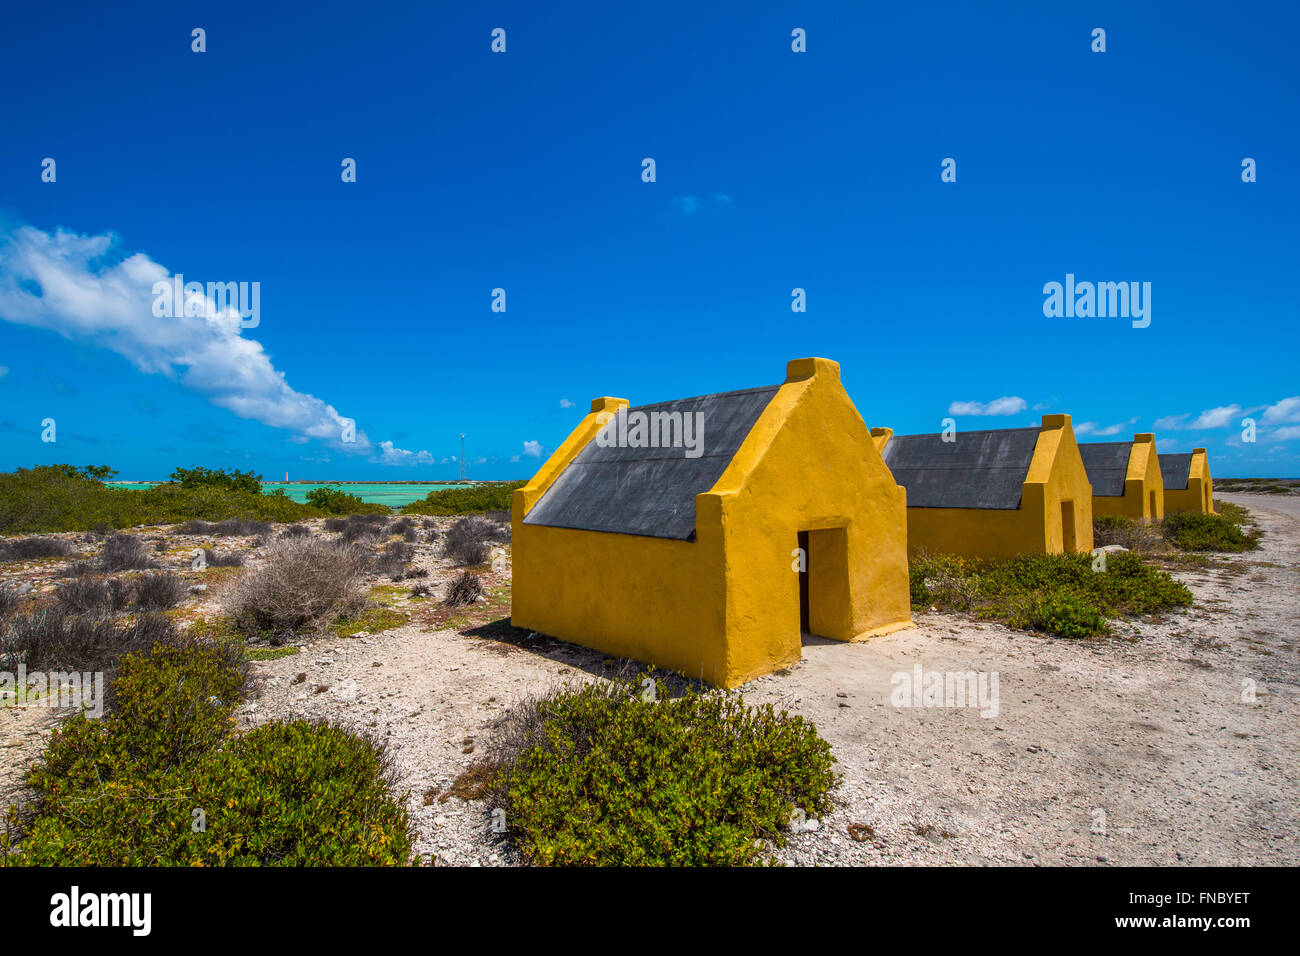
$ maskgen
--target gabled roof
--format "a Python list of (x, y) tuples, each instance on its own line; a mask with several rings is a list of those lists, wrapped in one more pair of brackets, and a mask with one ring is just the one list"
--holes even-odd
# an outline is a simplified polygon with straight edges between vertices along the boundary
[(1187, 490), (1193, 453), (1184, 453), (1182, 454), (1159, 454), (1158, 458), (1165, 490)]
[(779, 387), (774, 385), (628, 408), (627, 412), (703, 414), (702, 454), (695, 458), (687, 457), (683, 448), (602, 447), (594, 438), (577, 455), (530, 510), (524, 524), (685, 540), (694, 540), (696, 515), (695, 496), (713, 488)]
[(1023, 484), (1027, 477), (1040, 432), (1038, 427), (961, 432), (953, 436), (956, 440), (945, 442), (940, 434), (893, 436), (884, 446), (883, 457), (896, 482), (907, 489), (907, 507), (994, 509), (1013, 510), (1019, 508)]
[(1109, 496), (1122, 497), (1125, 492), (1125, 482), (1129, 461), (1133, 446), (1131, 442), (1106, 442), (1104, 443), (1085, 443), (1078, 446), (1094, 496)]

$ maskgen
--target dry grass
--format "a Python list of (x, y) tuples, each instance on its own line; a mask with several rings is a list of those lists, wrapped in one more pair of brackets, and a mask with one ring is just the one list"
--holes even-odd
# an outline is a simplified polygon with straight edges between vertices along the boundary
[(223, 597), (224, 610), (231, 618), (235, 629), (246, 636), (264, 637), (279, 645), (300, 631), (320, 629), (338, 617), (357, 614), (365, 605), (363, 585), (366, 556), (356, 548), (316, 538), (279, 539), (268, 547), (265, 562), (232, 584)]

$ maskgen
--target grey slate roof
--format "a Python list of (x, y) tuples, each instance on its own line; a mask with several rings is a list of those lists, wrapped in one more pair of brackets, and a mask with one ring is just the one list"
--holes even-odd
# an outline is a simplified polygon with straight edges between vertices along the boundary
[(1191, 452), (1182, 454), (1158, 454), (1158, 459), (1162, 476), (1163, 485), (1166, 490), (1186, 490), (1188, 486), (1192, 456)]
[(953, 442), (944, 442), (940, 434), (894, 436), (885, 445), (883, 457), (896, 482), (906, 488), (908, 507), (958, 508), (1012, 510), (1019, 508), (1023, 483), (1026, 478), (1040, 431), (1038, 427), (1014, 429), (958, 432)]
[(1125, 480), (1132, 447), (1131, 442), (1108, 442), (1104, 443), (1083, 443), (1078, 446), (1094, 496), (1110, 496), (1123, 497), (1125, 490)]
[(523, 523), (527, 524), (693, 541), (696, 521), (695, 496), (713, 487), (780, 386), (769, 386), (629, 408), (633, 411), (703, 414), (703, 454), (696, 458), (686, 457), (683, 448), (601, 447), (594, 439), (582, 449), (528, 513)]

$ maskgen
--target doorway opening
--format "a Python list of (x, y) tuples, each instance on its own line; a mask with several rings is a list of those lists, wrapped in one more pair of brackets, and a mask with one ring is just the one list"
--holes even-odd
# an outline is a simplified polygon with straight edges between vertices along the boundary
[(849, 589), (847, 528), (812, 529), (798, 532), (797, 538), (802, 557), (799, 575), (799, 627), (805, 643), (817, 643), (817, 639), (847, 640), (853, 638)]
[(1154, 521), (1157, 517), (1157, 508), (1156, 493), (1153, 491), (1149, 493), (1149, 517)]
[(1076, 549), (1076, 537), (1074, 501), (1066, 500), (1061, 503), (1062, 544), (1064, 553), (1074, 553)]

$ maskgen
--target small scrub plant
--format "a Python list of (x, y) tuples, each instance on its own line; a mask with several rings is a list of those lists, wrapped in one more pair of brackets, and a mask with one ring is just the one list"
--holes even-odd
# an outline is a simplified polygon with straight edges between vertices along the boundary
[(508, 533), (503, 540), (501, 526), (480, 516), (467, 516), (457, 520), (444, 535), (442, 551), (445, 556), (451, 558), (457, 566), (471, 566), (485, 563), (490, 553), (492, 544), (504, 540), (508, 540)]
[(204, 563), (207, 567), (243, 567), (246, 559), (242, 553), (233, 551), (218, 552), (207, 548), (203, 549)]
[(914, 607), (934, 605), (941, 610), (967, 611), (979, 617), (1003, 621), (1014, 627), (1043, 631), (1065, 637), (1083, 637), (1107, 632), (1106, 618), (1131, 617), (1191, 605), (1192, 593), (1171, 575), (1146, 563), (1140, 555), (1130, 552), (1106, 553), (1104, 560), (1089, 554), (1022, 555), (1013, 559), (977, 562), (953, 556), (920, 554), (913, 556), (909, 569)]
[(386, 514), (390, 512), (386, 506), (367, 502), (338, 488), (326, 487), (312, 489), (306, 496), (307, 503), (325, 513), (335, 515), (368, 514)]
[(177, 483), (184, 487), (211, 487), (223, 490), (258, 494), (262, 491), (261, 476), (251, 471), (243, 472), (232, 469), (212, 469), (197, 467), (187, 469), (178, 467), (169, 476), (169, 481)]
[(227, 519), (216, 522), (210, 522), (198, 520), (187, 522), (179, 526), (175, 531), (181, 534), (223, 537), (234, 536), (254, 536), (268, 534), (271, 530), (271, 526), (268, 522), (246, 519)]
[(16, 561), (65, 556), (72, 552), (71, 545), (63, 539), (42, 537), (27, 537), (25, 538), (0, 539), (0, 562)]
[(448, 586), (443, 604), (450, 607), (462, 607), (470, 605), (477, 601), (483, 594), (483, 588), (479, 576), (466, 570), (456, 577)]
[(749, 707), (738, 695), (717, 693), (669, 698), (663, 685), (655, 682), (655, 699), (648, 699), (647, 685), (619, 680), (606, 687), (594, 684), (565, 690), (511, 712), (503, 739), (488, 759), (497, 768), (488, 796), (504, 811), (509, 833), (526, 859), (534, 865), (742, 865), (759, 862), (761, 850), (756, 841), (784, 842), (784, 832), (797, 811), (814, 817), (831, 809), (830, 792), (837, 784), (830, 747), (810, 722), (769, 706)]
[(295, 524), (287, 527), (282, 531), (281, 536), (287, 538), (311, 537), (311, 531), (307, 526), (299, 524)]
[(56, 606), (68, 614), (97, 614), (117, 612), (126, 608), (132, 598), (132, 586), (126, 581), (115, 578), (100, 579), (80, 577), (61, 585), (55, 591)]
[(411, 861), (411, 835), (405, 811), (393, 792), (395, 773), (384, 745), (326, 723), (301, 720), (266, 724), (241, 736), (234, 735), (233, 708), (243, 695), (244, 667), (229, 644), (160, 648), (124, 659), (122, 673), (115, 683), (119, 710), (100, 720), (72, 717), (54, 733), (43, 757), (28, 776), (36, 795), (34, 818), (16, 845), (7, 843), (0, 864), (31, 866), (201, 866), (322, 866), (401, 865)]
[(1188, 551), (1240, 552), (1257, 548), (1259, 535), (1253, 528), (1244, 531), (1242, 521), (1235, 515), (1231, 517), (1225, 514), (1204, 514), (1197, 512), (1179, 512), (1165, 517), (1162, 527), (1165, 536), (1178, 548)]
[(188, 592), (187, 584), (178, 576), (170, 572), (158, 572), (141, 575), (133, 583), (133, 604), (145, 612), (155, 612), (167, 610), (174, 607), (184, 600)]
[(135, 536), (124, 534), (114, 534), (105, 540), (100, 555), (100, 567), (108, 572), (150, 568), (151, 563), (141, 540)]
[(402, 509), (402, 513), (410, 515), (457, 515), (482, 514), (491, 511), (507, 511), (511, 509), (514, 489), (524, 486), (525, 480), (511, 482), (487, 483), (475, 486), (436, 490), (429, 493), (425, 499), (409, 504)]
[(318, 629), (338, 618), (352, 616), (364, 606), (365, 599), (362, 584), (366, 557), (355, 548), (332, 541), (314, 538), (280, 539), (268, 546), (264, 563), (238, 579), (224, 594), (225, 611), (237, 631), (249, 637), (266, 637), (273, 644), (282, 644), (299, 632)]

